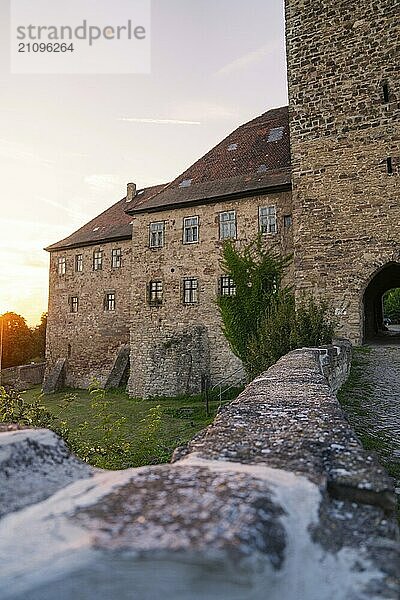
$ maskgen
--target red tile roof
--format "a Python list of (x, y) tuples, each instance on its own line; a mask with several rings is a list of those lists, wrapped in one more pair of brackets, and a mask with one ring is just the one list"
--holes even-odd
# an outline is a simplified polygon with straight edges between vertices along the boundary
[(122, 199), (66, 238), (44, 249), (50, 251), (73, 248), (115, 240), (130, 239), (132, 236), (131, 216), (125, 212), (126, 208), (134, 205), (138, 202), (150, 197), (165, 187), (165, 184), (154, 186), (140, 190), (131, 203), (127, 203), (126, 198)]
[(131, 214), (165, 209), (169, 207), (218, 200), (234, 195), (250, 195), (265, 190), (290, 186), (291, 181), (288, 106), (270, 110), (238, 128), (169, 184), (150, 187), (138, 194), (129, 205), (124, 198), (118, 202), (68, 237), (46, 248), (49, 251), (72, 248), (120, 239), (131, 239)]
[(128, 210), (130, 214), (164, 209), (173, 206), (210, 201), (235, 194), (244, 194), (269, 188), (283, 186), (289, 186), (291, 181), (288, 106), (270, 110), (249, 122), (241, 126), (161, 190)]

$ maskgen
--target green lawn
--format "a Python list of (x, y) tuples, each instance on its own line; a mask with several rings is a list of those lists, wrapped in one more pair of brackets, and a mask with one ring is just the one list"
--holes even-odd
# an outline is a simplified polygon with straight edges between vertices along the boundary
[[(117, 469), (165, 462), (169, 461), (175, 448), (186, 443), (199, 431), (212, 422), (219, 404), (215, 399), (210, 402), (210, 416), (206, 415), (204, 398), (198, 397), (160, 398), (148, 400), (131, 399), (122, 391), (107, 391), (104, 397), (97, 398), (85, 390), (70, 390), (51, 395), (41, 396), (38, 387), (23, 393), (24, 401), (31, 402), (38, 398), (54, 418), (51, 427), (63, 436), (71, 448), (78, 456), (96, 466)], [(237, 395), (238, 390), (231, 391), (230, 400)]]

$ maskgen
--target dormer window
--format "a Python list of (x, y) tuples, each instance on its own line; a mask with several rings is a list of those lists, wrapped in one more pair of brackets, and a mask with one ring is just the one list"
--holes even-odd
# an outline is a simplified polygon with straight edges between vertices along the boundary
[(277, 127), (271, 129), (268, 136), (267, 142), (274, 142), (279, 140), (283, 138), (284, 127)]

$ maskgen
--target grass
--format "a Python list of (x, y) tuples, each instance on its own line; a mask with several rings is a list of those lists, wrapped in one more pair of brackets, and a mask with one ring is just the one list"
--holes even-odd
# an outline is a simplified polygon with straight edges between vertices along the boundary
[[(206, 415), (205, 402), (202, 397), (155, 398), (148, 400), (129, 398), (127, 394), (119, 390), (107, 391), (104, 396), (99, 389), (91, 393), (87, 390), (69, 390), (42, 397), (39, 387), (23, 392), (24, 402), (32, 402), (38, 399), (52, 415), (53, 422), (51, 428), (63, 436), (70, 447), (80, 458), (98, 467), (117, 469), (160, 463), (169, 461), (175, 448), (185, 444), (198, 432), (211, 423), (216, 414), (219, 403), (215, 398), (210, 400), (210, 415)], [(231, 390), (224, 400), (226, 402), (236, 396), (239, 390)]]

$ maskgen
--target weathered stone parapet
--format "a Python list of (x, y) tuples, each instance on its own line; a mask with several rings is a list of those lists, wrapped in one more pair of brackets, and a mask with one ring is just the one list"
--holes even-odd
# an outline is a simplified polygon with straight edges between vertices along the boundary
[(46, 362), (36, 363), (3, 369), (1, 373), (1, 381), (2, 385), (5, 385), (17, 390), (24, 390), (42, 384), (46, 366)]
[[(364, 451), (348, 424), (323, 371), (336, 383), (349, 366), (349, 348), (342, 345), (338, 349), (302, 349), (290, 353), (250, 384), (238, 398), (222, 410), (213, 423), (184, 448), (176, 451), (173, 464), (110, 472), (91, 469), (87, 476), (77, 472), (75, 483), (60, 482), (38, 502), (36, 495), (22, 507), (11, 504), (13, 512), (0, 519), (0, 558), (2, 572), (1, 600), (53, 600), (129, 598), (180, 600), (266, 600), (342, 600), (398, 597), (399, 550), (397, 525), (393, 515), (393, 491), (391, 481), (374, 456)], [(31, 449), (24, 454), (35, 463), (53, 434), (28, 430), (0, 434), (0, 468), (0, 477), (10, 477), (10, 454), (2, 442), (12, 438)], [(58, 470), (57, 458), (47, 468), (53, 477)], [(36, 436), (36, 450), (32, 453), (32, 436)], [(1, 465), (5, 456), (7, 474)]]

